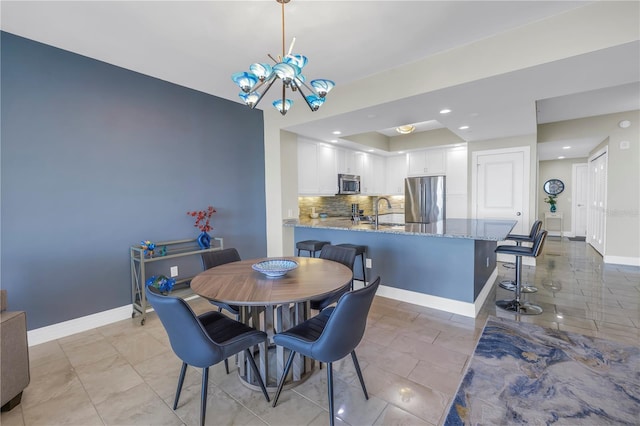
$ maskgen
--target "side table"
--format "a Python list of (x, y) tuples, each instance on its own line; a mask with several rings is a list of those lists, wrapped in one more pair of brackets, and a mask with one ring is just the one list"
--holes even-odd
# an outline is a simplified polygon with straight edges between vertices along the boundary
[[(544, 229), (548, 231), (550, 235), (559, 235), (562, 239), (563, 235), (563, 213), (559, 212), (545, 212), (544, 217)], [(554, 223), (559, 224), (559, 227), (555, 228), (550, 228), (549, 225)]]

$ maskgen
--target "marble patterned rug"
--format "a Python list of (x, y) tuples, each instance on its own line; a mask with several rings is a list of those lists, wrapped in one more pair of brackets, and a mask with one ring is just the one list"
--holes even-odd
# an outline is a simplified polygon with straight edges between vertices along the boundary
[(640, 425), (640, 348), (579, 334), (548, 329), (531, 324), (501, 318), (489, 317), (469, 365), (449, 410), (445, 425), (508, 425), (513, 424), (610, 425)]

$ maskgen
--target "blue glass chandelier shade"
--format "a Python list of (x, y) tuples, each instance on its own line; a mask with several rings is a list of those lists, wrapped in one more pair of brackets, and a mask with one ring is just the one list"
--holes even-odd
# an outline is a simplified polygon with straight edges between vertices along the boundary
[[(258, 92), (259, 88), (266, 84), (272, 85), (276, 79), (280, 79), (285, 87), (295, 91), (299, 91), (312, 111), (316, 111), (324, 103), (326, 94), (336, 85), (333, 81), (325, 79), (318, 79), (310, 81), (310, 86), (306, 83), (306, 79), (302, 72), (302, 67), (308, 62), (307, 58), (301, 55), (291, 55), (273, 66), (262, 63), (254, 63), (249, 68), (250, 72), (239, 72), (232, 75), (232, 80), (239, 86), (242, 91), (239, 96), (248, 107), (254, 108), (268, 89), (268, 86), (262, 93)], [(284, 98), (272, 103), (284, 116), (294, 101), (283, 102)], [(303, 87), (312, 94), (305, 96), (303, 92)]]
[[(238, 72), (232, 75), (232, 79), (241, 89), (239, 96), (247, 106), (254, 109), (278, 78), (282, 83), (282, 97), (273, 102), (273, 106), (284, 116), (293, 104), (292, 100), (286, 98), (286, 89), (299, 93), (312, 111), (317, 111), (325, 101), (325, 97), (335, 85), (334, 81), (323, 79), (318, 79), (310, 81), (310, 86), (306, 83), (306, 79), (302, 73), (303, 68), (307, 65), (309, 59), (305, 56), (291, 53), (295, 40), (291, 43), (288, 55), (284, 50), (284, 4), (291, 0), (276, 0), (282, 7), (282, 32), (283, 54), (276, 60), (273, 56), (267, 55), (276, 63), (272, 66), (264, 63), (254, 63), (250, 65), (248, 72)], [(304, 90), (308, 91), (309, 95), (304, 94)], [(266, 85), (261, 92), (257, 91)]]

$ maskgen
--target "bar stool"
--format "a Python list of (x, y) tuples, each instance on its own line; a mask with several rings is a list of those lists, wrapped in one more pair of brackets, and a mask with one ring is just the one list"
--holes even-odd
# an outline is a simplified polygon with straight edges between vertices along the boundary
[(315, 253), (320, 251), (324, 245), (330, 244), (330, 241), (308, 240), (296, 242), (297, 254), (299, 257), (301, 250), (308, 251), (309, 253), (309, 257), (315, 257)]
[(536, 257), (541, 253), (547, 234), (547, 230), (542, 230), (536, 237), (534, 241), (533, 247), (516, 246), (508, 245), (500, 245), (495, 250), (496, 253), (500, 253), (513, 255), (517, 258), (515, 262), (516, 266), (515, 271), (516, 275), (515, 282), (515, 299), (511, 300), (500, 300), (496, 301), (496, 306), (504, 310), (525, 315), (537, 315), (542, 313), (542, 309), (540, 306), (526, 302), (520, 301), (521, 291), (521, 282), (522, 256), (532, 257)]
[[(365, 257), (367, 246), (363, 245), (358, 245), (346, 243), (338, 244), (337, 246), (349, 248), (352, 248), (356, 250), (356, 257), (361, 256), (362, 270), (363, 275), (362, 280), (366, 287)], [(354, 272), (354, 279), (359, 279), (355, 277), (355, 270)]]
[[(529, 235), (509, 234), (506, 238), (506, 240), (515, 241), (517, 246), (521, 246), (523, 242), (533, 243), (542, 226), (542, 220), (536, 220), (533, 224)], [(516, 286), (514, 280), (504, 280), (499, 283), (499, 286), (502, 288), (511, 291), (515, 291)], [(536, 287), (528, 285), (526, 283), (521, 285), (521, 291), (524, 293), (534, 293), (538, 291)]]

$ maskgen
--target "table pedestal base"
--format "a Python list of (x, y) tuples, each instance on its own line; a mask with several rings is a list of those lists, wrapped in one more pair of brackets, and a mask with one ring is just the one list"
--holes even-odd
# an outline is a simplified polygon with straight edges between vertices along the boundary
[[(275, 306), (257, 307), (242, 307), (240, 315), (240, 321), (252, 327), (267, 333), (269, 343), (257, 344), (253, 351), (254, 359), (267, 389), (275, 391), (279, 381), (284, 371), (284, 366), (290, 352), (274, 344), (273, 339), (274, 334), (288, 329), (308, 319), (310, 314), (309, 302), (302, 302)], [(311, 374), (315, 368), (315, 361), (296, 353), (285, 388), (292, 388), (305, 381)], [(238, 358), (238, 375), (243, 385), (255, 390), (261, 390), (247, 361), (244, 353), (239, 353)]]

